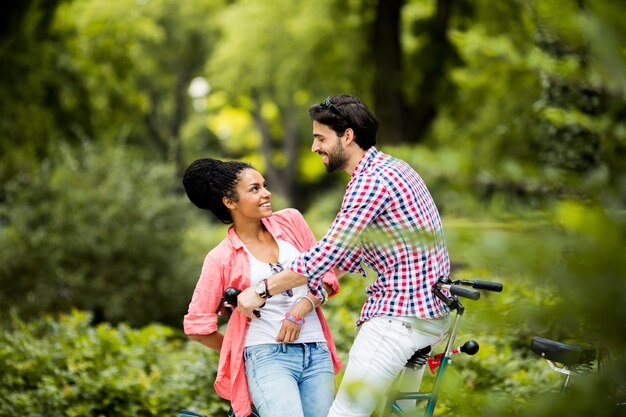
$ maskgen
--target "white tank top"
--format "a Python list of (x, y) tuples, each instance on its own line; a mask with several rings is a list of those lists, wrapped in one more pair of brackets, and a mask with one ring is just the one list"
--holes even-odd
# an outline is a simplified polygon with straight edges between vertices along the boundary
[[(309, 292), (307, 284), (291, 289), (292, 294), (285, 292), (274, 295), (266, 301), (265, 307), (259, 309), (262, 318), (255, 318), (251, 320), (245, 341), (245, 347), (262, 344), (277, 343), (276, 339), (286, 314), (298, 300)], [(250, 261), (250, 282), (253, 287), (260, 281), (282, 270), (282, 265), (286, 264), (301, 253), (290, 243), (282, 239), (276, 238), (279, 249), (279, 264), (273, 264), (257, 260), (246, 248)], [(315, 311), (311, 311), (304, 317), (305, 322), (302, 326), (299, 338), (291, 343), (321, 342), (325, 340), (319, 320)]]

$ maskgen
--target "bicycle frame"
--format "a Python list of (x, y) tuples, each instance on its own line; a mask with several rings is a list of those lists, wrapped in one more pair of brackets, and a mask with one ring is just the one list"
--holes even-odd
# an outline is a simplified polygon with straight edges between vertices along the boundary
[[(460, 351), (472, 355), (478, 351), (478, 345), (475, 341), (471, 348), (467, 348), (470, 342), (457, 349), (453, 349), (461, 319), (464, 313), (465, 309), (458, 296), (476, 300), (481, 296), (478, 291), (460, 287), (460, 285), (470, 285), (475, 288), (498, 292), (502, 291), (502, 284), (483, 281), (451, 281), (447, 278), (440, 278), (437, 283), (433, 285), (432, 292), (448, 306), (449, 310), (455, 312), (454, 320), (448, 335), (444, 352), (436, 357), (441, 357), (433, 387), (431, 392), (407, 392), (399, 391), (397, 387), (405, 371), (404, 369), (394, 383), (387, 397), (382, 417), (387, 417), (394, 415), (401, 417), (407, 417), (406, 413), (401, 409), (397, 402), (401, 400), (415, 400), (419, 403), (427, 402), (423, 417), (433, 417), (442, 386), (444, 376), (449, 365), (452, 361), (452, 356)], [(449, 290), (451, 295), (447, 295), (441, 290)]]
[(439, 397), (439, 393), (441, 389), (443, 378), (453, 355), (453, 348), (457, 333), (459, 323), (464, 311), (462, 304), (457, 299), (458, 305), (462, 308), (456, 310), (455, 318), (451, 327), (444, 351), (437, 371), (433, 388), (431, 392), (409, 392), (393, 391), (389, 394), (383, 417), (391, 416), (392, 412), (401, 417), (406, 417), (407, 415), (400, 407), (397, 402), (399, 400), (415, 400), (419, 402), (427, 401), (424, 417), (432, 417)]

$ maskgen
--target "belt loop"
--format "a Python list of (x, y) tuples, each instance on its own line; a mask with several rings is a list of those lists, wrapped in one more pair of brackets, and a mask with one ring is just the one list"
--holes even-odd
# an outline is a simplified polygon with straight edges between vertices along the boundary
[(310, 365), (311, 357), (311, 348), (312, 344), (306, 343), (302, 343), (303, 349), (303, 367), (307, 369)]

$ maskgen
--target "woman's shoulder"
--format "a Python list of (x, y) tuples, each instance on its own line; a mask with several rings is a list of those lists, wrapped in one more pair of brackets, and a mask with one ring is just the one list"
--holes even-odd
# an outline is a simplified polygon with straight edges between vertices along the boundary
[(209, 251), (205, 258), (205, 262), (222, 263), (227, 262), (235, 251), (232, 241), (227, 236), (219, 243)]
[(274, 212), (270, 220), (284, 227), (287, 226), (296, 226), (300, 227), (307, 224), (304, 217), (300, 211), (294, 208), (287, 208), (276, 212)]
[(300, 211), (294, 208), (286, 208), (284, 209), (283, 209), (273, 213), (272, 217), (276, 217), (278, 219), (294, 219), (294, 218), (298, 219), (303, 218), (303, 216)]

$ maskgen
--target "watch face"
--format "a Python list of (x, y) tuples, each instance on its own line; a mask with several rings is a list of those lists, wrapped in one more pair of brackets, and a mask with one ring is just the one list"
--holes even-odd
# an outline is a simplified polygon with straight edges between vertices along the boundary
[(255, 289), (256, 293), (260, 295), (264, 294), (266, 291), (265, 281), (261, 280), (256, 284)]

